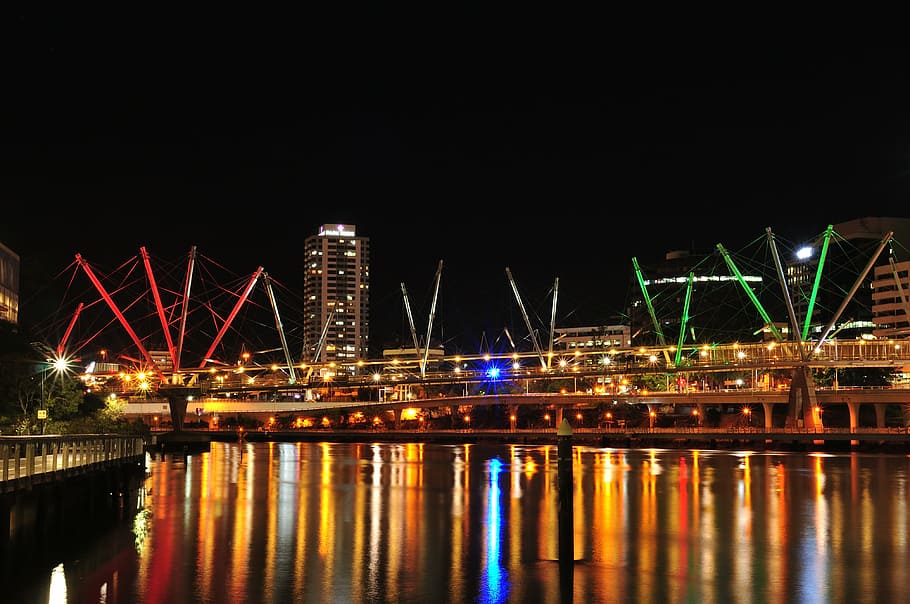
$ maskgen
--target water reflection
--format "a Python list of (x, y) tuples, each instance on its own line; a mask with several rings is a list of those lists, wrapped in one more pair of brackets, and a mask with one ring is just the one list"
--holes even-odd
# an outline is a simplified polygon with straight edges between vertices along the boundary
[(559, 501), (556, 447), (350, 443), (213, 443), (210, 452), (185, 459), (152, 459), (142, 508), (133, 521), (131, 539), (119, 539), (114, 553), (106, 537), (94, 545), (101, 550), (56, 564), (23, 591), (22, 602), (87, 601), (157, 603), (202, 602), (627, 602), (859, 602), (904, 600), (908, 567), (907, 457), (884, 455), (573, 448), (571, 599), (560, 594)]

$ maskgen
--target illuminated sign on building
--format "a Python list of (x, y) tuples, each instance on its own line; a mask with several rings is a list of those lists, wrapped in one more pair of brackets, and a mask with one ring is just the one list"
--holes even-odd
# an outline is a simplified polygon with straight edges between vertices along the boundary
[(356, 237), (356, 225), (346, 225), (340, 224), (338, 225), (323, 225), (319, 231), (319, 236), (348, 237)]

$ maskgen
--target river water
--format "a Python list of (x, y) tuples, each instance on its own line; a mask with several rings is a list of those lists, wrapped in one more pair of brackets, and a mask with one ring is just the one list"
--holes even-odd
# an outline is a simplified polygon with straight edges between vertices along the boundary
[(451, 603), (650, 602), (661, 603), (906, 602), (910, 567), (909, 459), (906, 455), (570, 447), (560, 461), (556, 444), (542, 446), (267, 442), (263, 443), (212, 443), (210, 451), (184, 457), (148, 457), (148, 476), (134, 512), (75, 544), (58, 534), (58, 551), (5, 583), (6, 601), (21, 603), (90, 602), (143, 604), (341, 602)]

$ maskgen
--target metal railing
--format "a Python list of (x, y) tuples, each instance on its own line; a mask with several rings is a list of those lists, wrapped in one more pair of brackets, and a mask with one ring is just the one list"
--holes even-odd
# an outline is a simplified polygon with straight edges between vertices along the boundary
[(116, 435), (54, 435), (50, 436), (24, 436), (0, 437), (0, 492), (8, 492), (24, 486), (28, 487), (35, 483), (118, 464), (141, 460), (145, 451), (143, 437)]

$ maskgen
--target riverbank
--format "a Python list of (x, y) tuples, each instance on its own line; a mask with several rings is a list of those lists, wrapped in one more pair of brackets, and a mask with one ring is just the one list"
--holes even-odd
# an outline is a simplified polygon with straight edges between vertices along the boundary
[[(854, 433), (837, 431), (815, 432), (783, 431), (666, 431), (579, 431), (572, 434), (573, 445), (599, 447), (635, 449), (663, 448), (682, 449), (810, 451), (831, 452), (910, 453), (910, 436), (905, 432), (874, 432)], [(190, 453), (208, 450), (210, 442), (368, 442), (459, 444), (482, 444), (556, 445), (556, 430), (524, 430), (518, 431), (478, 430), (405, 431), (334, 430), (294, 431), (190, 431), (154, 433), (148, 446), (152, 451)]]

